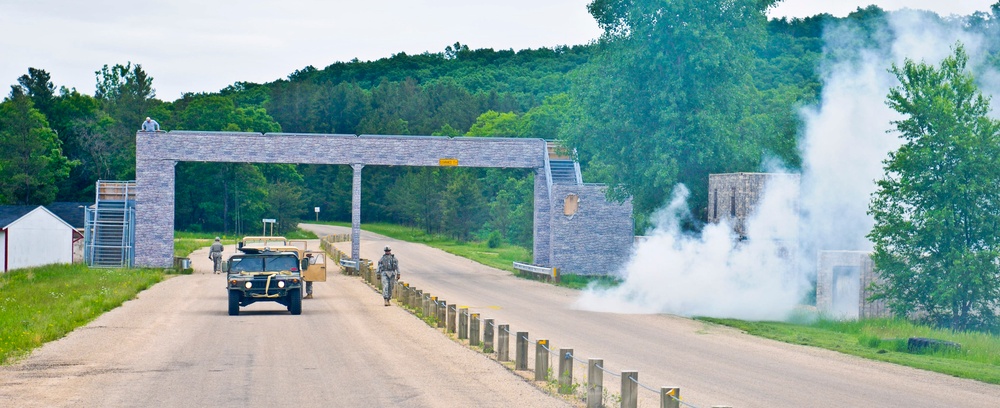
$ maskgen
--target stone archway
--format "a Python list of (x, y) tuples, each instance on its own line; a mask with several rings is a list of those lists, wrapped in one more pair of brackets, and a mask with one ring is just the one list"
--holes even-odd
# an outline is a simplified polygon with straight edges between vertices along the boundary
[[(350, 165), (354, 171), (352, 195), (352, 258), (359, 258), (361, 174), (364, 167), (374, 165), (403, 166), (437, 166), (523, 168), (534, 169), (534, 234), (533, 255), (535, 265), (560, 267), (571, 265), (570, 270), (586, 273), (605, 273), (610, 265), (627, 256), (632, 242), (631, 203), (607, 203), (599, 197), (604, 186), (577, 184), (553, 184), (550, 172), (547, 145), (543, 139), (458, 137), (313, 134), (173, 131), (169, 132), (138, 132), (136, 138), (136, 200), (135, 265), (151, 267), (168, 267), (172, 265), (173, 251), (175, 175), (174, 166), (181, 161)], [(562, 196), (572, 193), (589, 195), (589, 216), (575, 216), (574, 226), (558, 219), (559, 231), (553, 231), (553, 189)], [(597, 251), (596, 246), (622, 255), (601, 258), (595, 263), (592, 253)]]

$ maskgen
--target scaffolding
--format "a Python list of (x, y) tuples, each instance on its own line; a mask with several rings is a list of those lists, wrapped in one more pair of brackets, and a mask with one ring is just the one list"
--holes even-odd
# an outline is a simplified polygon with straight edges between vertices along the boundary
[(104, 267), (109, 268), (132, 267), (134, 263), (135, 221), (135, 203), (136, 181), (107, 181), (101, 180), (97, 182), (95, 204), (87, 208), (85, 219), (84, 238), (84, 255), (86, 263), (92, 267)]

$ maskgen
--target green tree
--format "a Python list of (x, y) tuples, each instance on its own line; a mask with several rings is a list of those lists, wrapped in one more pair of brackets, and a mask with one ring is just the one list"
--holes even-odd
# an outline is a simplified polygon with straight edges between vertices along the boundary
[(714, 172), (741, 171), (758, 168), (771, 135), (757, 130), (770, 128), (745, 122), (762, 98), (751, 79), (757, 60), (756, 52), (766, 41), (766, 10), (774, 0), (736, 0), (720, 1), (698, 0), (595, 0), (588, 7), (604, 31), (600, 53), (591, 64), (579, 72), (573, 94), (584, 110), (583, 119), (565, 132), (568, 145), (577, 149), (591, 179), (612, 185), (611, 195), (633, 197), (638, 227), (643, 228), (645, 215), (662, 206), (676, 182), (686, 183), (692, 192), (689, 203), (706, 203), (708, 174)]
[(18, 83), (23, 89), (25, 94), (31, 98), (34, 104), (34, 107), (44, 114), (50, 120), (52, 119), (54, 99), (55, 95), (55, 87), (51, 82), (49, 73), (44, 70), (33, 68), (29, 68), (29, 73), (18, 78)]
[(980, 93), (971, 74), (966, 72), (968, 57), (962, 45), (958, 43), (953, 54), (942, 61), (939, 67), (906, 59), (902, 67), (894, 65), (891, 70), (902, 84), (891, 89), (886, 102), (905, 117), (893, 123), (905, 143), (885, 161), (885, 177), (878, 182), (869, 210), (876, 224), (868, 236), (874, 244), (873, 261), (883, 281), (876, 286), (876, 298), (884, 298), (897, 315), (915, 313), (935, 324), (956, 330), (977, 329), (997, 329), (996, 312), (1000, 306), (1000, 144), (1000, 122), (989, 118), (989, 100)]
[[(116, 154), (111, 157), (110, 164), (114, 179), (134, 179), (135, 167), (135, 134), (146, 116), (158, 116), (152, 112), (159, 106), (159, 101), (155, 100), (155, 91), (152, 87), (153, 78), (146, 73), (139, 64), (133, 66), (130, 62), (125, 65), (117, 64), (111, 67), (104, 65), (100, 71), (96, 71), (97, 79), (95, 96), (101, 103), (102, 109), (113, 122), (105, 131), (107, 140), (116, 148)], [(161, 120), (160, 125), (166, 125)]]
[(388, 201), (391, 205), (390, 210), (397, 219), (409, 224), (418, 226), (429, 234), (439, 232), (443, 226), (444, 222), (442, 211), (444, 190), (446, 189), (447, 175), (443, 169), (432, 167), (407, 169), (403, 175), (399, 177), (387, 193)]
[(472, 125), (466, 136), (485, 136), (508, 137), (515, 137), (519, 136), (518, 129), (521, 121), (517, 114), (512, 112), (504, 113), (500, 113), (491, 110), (480, 115)]
[(267, 210), (270, 217), (276, 219), (277, 223), (275, 227), (276, 232), (284, 233), (295, 229), (300, 220), (300, 216), (305, 212), (306, 204), (302, 196), (302, 189), (298, 185), (282, 181), (280, 182), (272, 183), (268, 185), (267, 203)]
[(483, 195), (483, 190), (478, 179), (472, 173), (473, 169), (461, 168), (451, 168), (441, 173), (449, 173), (448, 180), (442, 200), (442, 220), (445, 232), (459, 240), (469, 240), (474, 232), (479, 230), (485, 220), (486, 201)]
[(43, 114), (33, 107), (32, 101), (15, 86), (9, 98), (0, 103), (0, 201), (9, 204), (48, 204), (55, 198), (57, 191), (57, 183), (68, 176), (71, 168), (78, 163), (69, 160), (62, 153), (61, 143), (56, 134), (49, 126)]

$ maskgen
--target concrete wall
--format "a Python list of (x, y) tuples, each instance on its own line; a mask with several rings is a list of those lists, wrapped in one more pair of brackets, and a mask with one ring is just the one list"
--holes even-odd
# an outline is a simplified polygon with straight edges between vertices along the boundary
[(768, 182), (776, 178), (791, 178), (793, 183), (798, 184), (799, 174), (769, 173), (726, 173), (709, 175), (708, 205), (707, 209), (708, 221), (715, 224), (723, 219), (729, 219), (735, 232), (742, 236), (746, 236), (746, 222), (748, 217), (753, 214), (764, 192)]
[[(547, 153), (546, 141), (539, 139), (449, 137), (304, 134), (275, 134), (173, 131), (169, 132), (137, 132), (136, 182), (137, 186), (135, 262), (140, 266), (169, 267), (172, 263), (175, 177), (174, 166), (179, 161), (326, 164), (352, 165), (355, 170), (355, 189), (363, 167), (375, 165), (422, 166), (441, 166), (442, 159), (457, 160), (458, 167), (534, 168), (534, 264), (549, 267), (553, 266), (568, 272), (589, 274), (613, 272), (630, 252), (633, 239), (630, 201), (621, 204), (605, 202), (603, 187), (596, 185), (551, 185), (546, 167)], [(582, 197), (577, 215), (568, 218), (562, 215), (563, 197), (571, 192)], [(360, 192), (355, 192), (354, 216), (360, 224)], [(560, 209), (552, 209), (556, 202)], [(594, 258), (593, 253), (603, 254)]]
[(5, 271), (15, 269), (58, 263), (72, 263), (73, 257), (73, 228), (57, 217), (40, 206), (9, 225), (4, 235), (6, 250), (4, 254), (6, 267)]
[[(589, 274), (615, 274), (631, 253), (634, 241), (632, 213), (632, 205), (630, 200), (620, 203), (607, 201), (605, 197), (606, 186), (594, 184), (572, 185), (554, 184), (552, 188), (551, 229), (551, 240), (552, 264), (560, 269), (560, 273)], [(567, 201), (576, 203), (576, 211), (567, 215), (566, 206)]]
[(871, 302), (867, 300), (872, 294), (870, 286), (876, 279), (870, 253), (866, 251), (820, 251), (818, 256), (816, 302), (817, 308), (821, 311), (838, 317), (851, 318), (886, 317), (890, 315), (884, 301)]

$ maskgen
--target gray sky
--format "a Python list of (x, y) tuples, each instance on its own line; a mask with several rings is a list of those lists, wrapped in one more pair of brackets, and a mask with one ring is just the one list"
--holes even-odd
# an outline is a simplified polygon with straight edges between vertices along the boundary
[[(398, 53), (439, 52), (457, 41), (472, 48), (519, 49), (584, 44), (599, 37), (600, 31), (585, 7), (591, 0), (517, 0), (495, 1), (467, 0), (370, 0), (364, 1), (322, 0), (157, 0), (135, 1), (107, 0), (0, 0), (0, 97), (9, 94), (9, 87), (31, 67), (47, 70), (56, 86), (66, 86), (92, 96), (96, 80), (95, 72), (105, 65), (139, 63), (152, 78), (158, 99), (172, 102), (184, 92), (215, 92), (238, 81), (263, 83), (276, 80), (308, 65), (323, 68), (337, 61), (374, 60)], [(806, 16), (827, 12), (841, 17), (859, 6), (875, 3), (889, 10), (905, 7), (931, 10), (941, 14), (969, 14), (976, 10), (987, 10), (994, 0), (786, 0), (771, 12), (771, 16)]]

